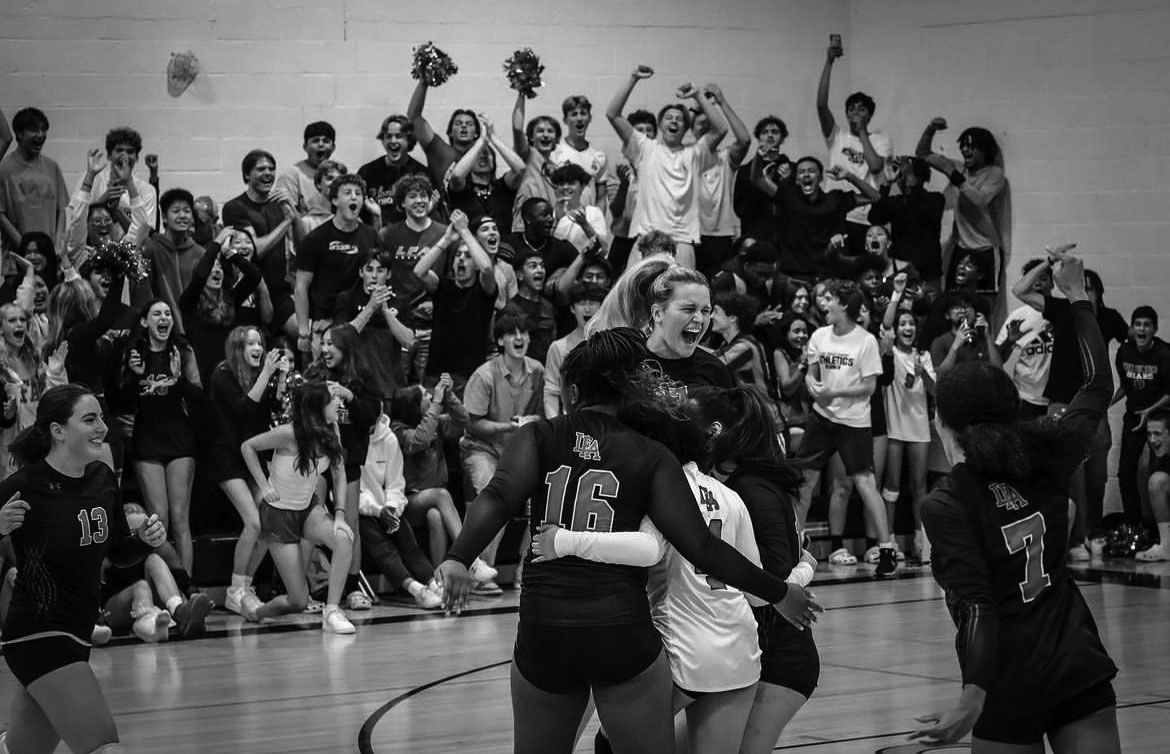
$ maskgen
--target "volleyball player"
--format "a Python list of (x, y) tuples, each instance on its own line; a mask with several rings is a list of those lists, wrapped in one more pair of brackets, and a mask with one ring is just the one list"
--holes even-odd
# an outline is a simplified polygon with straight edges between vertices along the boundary
[(952, 742), (973, 731), (973, 752), (1043, 752), (1045, 736), (1056, 754), (1120, 752), (1115, 696), (1111, 681), (1118, 670), (1101, 643), (1092, 614), (1065, 566), (1076, 506), (1068, 498), (1069, 478), (1089, 452), (1099, 422), (1104, 418), (1113, 390), (1107, 350), (1085, 289), (1083, 265), (1078, 259), (1062, 255), (1053, 279), (1070, 302), (1086, 381), (1061, 418), (1019, 423), (1018, 391), (1005, 371), (982, 362), (959, 364), (938, 379), (936, 427), (953, 470), (925, 499), (921, 513), (932, 547), (933, 570), (958, 629), (956, 644), (964, 684), (958, 705), (917, 719), (926, 725), (913, 736), (932, 742)]
[[(726, 391), (704, 388), (692, 391), (685, 408), (709, 438), (707, 462), (713, 473), (727, 474), (725, 485), (739, 496), (749, 513), (763, 569), (800, 586), (807, 586), (813, 578), (816, 563), (811, 554), (801, 549), (794, 506), (803, 477), (800, 471), (786, 463), (776, 433), (775, 409), (760, 391), (742, 388)], [(801, 631), (777, 617), (772, 609), (754, 607), (762, 655), (760, 679), (739, 750), (743, 754), (763, 754), (772, 751), (785, 727), (816, 689), (820, 670), (819, 656), (811, 631)]]
[(94, 618), (99, 610), (101, 565), (103, 557), (120, 566), (140, 561), (166, 540), (165, 528), (154, 514), (136, 532), (131, 531), (122, 510), (119, 489), (104, 444), (107, 429), (96, 397), (85, 387), (69, 384), (50, 389), (40, 398), (35, 423), (19, 435), (10, 447), (21, 468), (0, 484), (0, 535), (12, 537), (19, 570), (3, 632), (3, 655), (20, 686), (15, 692), (8, 730), (0, 735), (0, 752), (50, 752), (63, 740), (72, 752), (121, 752), (116, 724), (88, 661)]
[[(470, 579), (466, 567), (505, 523), (532, 497), (531, 529), (550, 522), (575, 531), (635, 531), (646, 514), (683, 556), (711, 576), (774, 602), (785, 617), (806, 627), (819, 607), (804, 592), (752, 566), (742, 555), (710, 533), (696, 509), (682, 468), (665, 447), (635, 432), (617, 417), (661, 415), (656, 383), (641, 367), (648, 354), (638, 333), (627, 327), (598, 333), (575, 348), (565, 360), (563, 374), (572, 410), (565, 416), (529, 424), (516, 431), (492, 481), (472, 504), (463, 530), (437, 573), (448, 609), (461, 610), (468, 598)], [(596, 563), (573, 558), (535, 564), (529, 555), (525, 567), (519, 627), (511, 674), (516, 753), (570, 752), (591, 691), (616, 752), (673, 752), (670, 669), (649, 612), (644, 568)]]

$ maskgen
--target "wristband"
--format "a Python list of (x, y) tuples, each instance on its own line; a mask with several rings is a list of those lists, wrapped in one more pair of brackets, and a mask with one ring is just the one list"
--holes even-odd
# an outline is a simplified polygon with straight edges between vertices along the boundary
[(966, 177), (958, 170), (955, 170), (950, 173), (949, 178), (951, 184), (957, 187), (961, 187), (966, 181)]

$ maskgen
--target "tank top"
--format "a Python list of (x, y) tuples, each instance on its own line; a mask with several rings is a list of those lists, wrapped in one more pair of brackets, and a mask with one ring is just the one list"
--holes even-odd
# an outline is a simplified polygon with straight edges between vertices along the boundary
[(316, 459), (314, 470), (308, 475), (301, 474), (295, 467), (296, 454), (283, 450), (276, 450), (269, 465), (269, 481), (279, 496), (279, 501), (268, 504), (275, 508), (290, 510), (304, 510), (311, 504), (320, 476), (329, 468), (330, 462), (326, 455)]

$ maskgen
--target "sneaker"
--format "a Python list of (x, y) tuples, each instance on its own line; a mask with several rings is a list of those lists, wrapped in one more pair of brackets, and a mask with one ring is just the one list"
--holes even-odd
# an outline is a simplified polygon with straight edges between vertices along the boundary
[(257, 595), (254, 588), (250, 586), (244, 590), (244, 594), (241, 600), (241, 615), (245, 615), (250, 611), (253, 615), (264, 603)]
[(1147, 549), (1137, 552), (1134, 556), (1135, 560), (1146, 562), (1158, 562), (1170, 560), (1170, 553), (1167, 553), (1164, 545), (1160, 543), (1152, 546)]
[(372, 602), (366, 594), (360, 590), (356, 590), (347, 595), (346, 600), (346, 609), (350, 610), (361, 611), (370, 610), (372, 607)]
[(470, 593), (477, 596), (501, 596), (504, 590), (493, 580), (489, 579), (487, 580), (474, 582), (471, 588)]
[(169, 637), (168, 627), (172, 618), (167, 611), (154, 608), (150, 608), (135, 619), (132, 628), (133, 633), (141, 640), (147, 643), (159, 643), (166, 642)]
[(95, 624), (91, 632), (91, 645), (96, 646), (102, 646), (108, 643), (112, 636), (112, 630), (109, 626), (102, 624)]
[(1084, 544), (1078, 544), (1069, 548), (1067, 555), (1068, 561), (1074, 563), (1079, 563), (1091, 561), (1091, 556), (1089, 551)]
[(205, 632), (205, 618), (211, 608), (210, 598), (205, 594), (195, 592), (190, 599), (180, 605), (175, 611), (173, 617), (177, 625), (179, 638), (186, 639), (201, 638)]
[(829, 562), (832, 565), (847, 566), (857, 565), (858, 559), (845, 548), (840, 548), (829, 555)]
[(864, 562), (868, 564), (875, 564), (879, 562), (879, 546), (874, 546), (867, 549), (863, 556)]
[(244, 597), (248, 590), (244, 587), (229, 587), (226, 589), (225, 609), (236, 614), (243, 615), (243, 611), (242, 604)]
[(324, 612), (322, 626), (323, 631), (330, 633), (347, 635), (356, 633), (356, 628), (348, 619), (342, 610), (338, 608), (332, 608)]
[(310, 597), (305, 608), (302, 612), (305, 614), (318, 614), (323, 612), (325, 606), (323, 602)]
[(419, 588), (412, 590), (412, 596), (417, 607), (424, 609), (438, 609), (442, 603), (442, 598), (439, 592), (429, 587), (419, 584)]
[(480, 558), (476, 558), (469, 569), (469, 573), (474, 582), (483, 582), (494, 581), (498, 576), (498, 570), (489, 565)]
[(878, 561), (874, 571), (874, 578), (885, 578), (893, 576), (897, 568), (897, 562), (894, 548), (889, 547), (880, 548), (879, 553)]

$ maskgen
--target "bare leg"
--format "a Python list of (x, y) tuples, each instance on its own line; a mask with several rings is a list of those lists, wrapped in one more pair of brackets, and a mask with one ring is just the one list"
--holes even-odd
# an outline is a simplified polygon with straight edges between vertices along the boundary
[(562, 695), (545, 692), (528, 681), (519, 671), (513, 661), (511, 666), (510, 681), (514, 727), (514, 754), (570, 754), (573, 748), (576, 731), (590, 697), (587, 691)]
[(148, 512), (156, 515), (166, 528), (169, 536), (172, 532), (172, 528), (170, 524), (170, 507), (167, 495), (167, 484), (165, 468), (162, 463), (151, 461), (135, 461), (135, 470), (145, 506)]
[(653, 664), (633, 679), (624, 683), (593, 689), (598, 714), (614, 752), (618, 754), (672, 754), (674, 745), (674, 732), (672, 708), (672, 686), (669, 662), (665, 652), (661, 652)]
[(891, 543), (890, 531), (884, 504), (876, 485), (874, 474), (871, 470), (854, 475), (853, 479), (858, 492), (862, 499), (867, 519), (872, 523), (874, 532), (879, 543)]
[(286, 590), (286, 594), (278, 596), (262, 605), (257, 611), (257, 619), (273, 618), (284, 614), (302, 612), (308, 604), (308, 587), (303, 568), (299, 544), (269, 542), (269, 551)]
[(812, 496), (820, 481), (820, 471), (806, 470), (803, 483), (799, 492), (799, 498), (795, 506), (796, 520), (798, 531), (804, 532), (808, 513), (811, 506)]
[(243, 526), (234, 551), (232, 574), (249, 577), (253, 576), (267, 550), (267, 543), (260, 540), (260, 522), (258, 508), (249, 485), (243, 479), (229, 479), (220, 483), (220, 487), (231, 502), (242, 519)]
[(846, 475), (844, 467), (839, 455), (834, 455), (829, 464), (830, 484), (831, 488), (828, 512), (830, 536), (843, 536), (847, 519), (848, 503), (853, 493), (853, 480)]
[(785, 727), (808, 699), (792, 689), (764, 682), (757, 684), (754, 703), (745, 728), (740, 754), (769, 754), (777, 744)]
[[(310, 540), (331, 550), (330, 571), (326, 605), (339, 605), (344, 596), (346, 578), (350, 570), (351, 562), (357, 562), (360, 566), (360, 558), (353, 558), (355, 543), (343, 535), (334, 535), (332, 522), (326, 514), (321, 506), (315, 506), (305, 524), (305, 537)], [(356, 511), (356, 505), (352, 506)]]
[(691, 269), (696, 269), (696, 254), (694, 244), (685, 242), (676, 242), (676, 249), (675, 260), (678, 265)]
[(61, 738), (40, 706), (25, 688), (18, 686), (14, 693), (5, 743), (9, 752), (27, 752), (27, 754), (53, 754)]
[(690, 751), (694, 754), (721, 754), (728, 751), (736, 751), (741, 744), (755, 697), (756, 683), (743, 689), (707, 694), (688, 705), (686, 709), (686, 717)]
[[(89, 752), (119, 741), (116, 725), (100, 687), (89, 664), (77, 662), (54, 671), (31, 683), (26, 690), (43, 712), (55, 731), (73, 752)], [(16, 754), (23, 752), (10, 739), (9, 748)]]
[(195, 458), (185, 457), (172, 460), (165, 467), (166, 486), (168, 502), (171, 514), (169, 531), (172, 535), (184, 568), (189, 573), (193, 573), (193, 548), (189, 514), (190, 500), (195, 468)]

